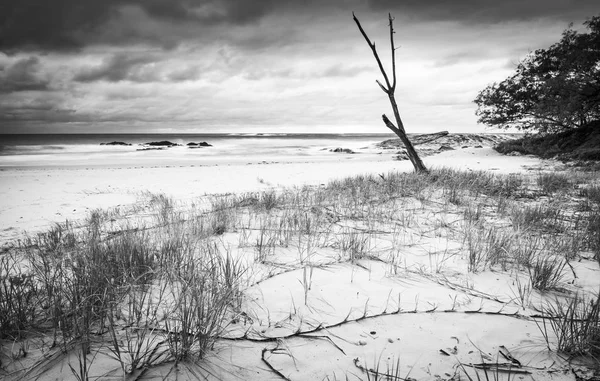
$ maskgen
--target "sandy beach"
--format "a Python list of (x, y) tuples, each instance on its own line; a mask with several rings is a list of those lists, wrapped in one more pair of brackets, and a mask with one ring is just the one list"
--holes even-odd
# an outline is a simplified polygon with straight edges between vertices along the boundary
[[(161, 193), (179, 200), (189, 201), (205, 195), (249, 192), (275, 188), (325, 184), (330, 180), (359, 175), (387, 173), (391, 171), (413, 171), (412, 165), (408, 160), (400, 161), (393, 160), (394, 153), (371, 149), (360, 155), (331, 155), (315, 159), (294, 157), (294, 161), (278, 162), (281, 158), (267, 157), (251, 162), (243, 161), (194, 165), (187, 160), (176, 161), (162, 167), (156, 160), (142, 167), (131, 166), (121, 167), (112, 163), (104, 165), (98, 164), (92, 167), (70, 166), (61, 168), (43, 163), (24, 168), (0, 169), (0, 224), (3, 228), (0, 234), (1, 242), (20, 237), (24, 232), (33, 233), (38, 232), (55, 223), (84, 218), (91, 210), (134, 204), (143, 192)], [(449, 167), (462, 170), (488, 170), (497, 173), (514, 173), (546, 168), (554, 165), (532, 157), (511, 157), (500, 155), (489, 146), (481, 148), (469, 148), (443, 152), (424, 158), (425, 162), (430, 168)]]
[[(150, 297), (166, 316), (145, 321), (133, 332), (128, 324), (132, 311), (120, 313), (117, 321), (109, 319), (89, 344), (87, 356), (74, 346), (48, 346), (52, 331), (2, 343), (5, 379), (77, 379), (82, 356), (86, 357), (89, 377), (102, 379), (327, 380), (453, 380), (492, 377), (498, 379), (575, 380), (588, 369), (554, 350), (555, 338), (543, 332), (550, 329), (549, 302), (598, 294), (600, 269), (591, 252), (577, 253), (561, 271), (552, 288), (535, 285), (532, 272), (502, 255), (492, 260), (492, 245), (500, 245), (508, 254), (539, 241), (529, 239), (529, 227), (518, 225), (517, 212), (538, 204), (526, 197), (542, 173), (560, 173), (561, 164), (528, 156), (502, 156), (489, 147), (456, 147), (424, 158), (425, 164), (448, 183), (473, 177), (456, 188), (431, 184), (411, 176), (411, 162), (393, 160), (395, 152), (371, 148), (362, 153), (280, 162), (270, 157), (261, 162), (195, 166), (185, 162), (165, 166), (65, 168), (17, 168), (0, 170), (0, 222), (4, 253), (23, 260), (40, 248), (41, 243), (18, 243), (61, 225), (58, 250), (75, 255), (63, 242), (69, 234), (80, 235), (83, 246), (91, 226), (97, 223), (105, 244), (140, 233), (146, 242), (175, 240), (180, 232), (194, 242), (193, 255), (227, 258), (237, 265), (235, 307), (228, 304), (218, 322), (224, 326), (211, 332), (210, 346), (193, 356), (177, 359), (174, 330), (185, 330), (179, 310), (186, 295), (175, 291), (182, 283), (170, 283), (162, 292), (160, 276), (145, 286)], [(492, 193), (476, 179), (487, 177), (495, 186), (508, 187), (515, 178), (529, 190), (514, 196)], [(570, 237), (570, 230), (552, 243), (563, 250)], [(126, 346), (133, 343), (141, 351), (136, 362)], [(537, 259), (550, 249), (549, 245), (532, 249)], [(553, 190), (555, 199), (573, 197)]]

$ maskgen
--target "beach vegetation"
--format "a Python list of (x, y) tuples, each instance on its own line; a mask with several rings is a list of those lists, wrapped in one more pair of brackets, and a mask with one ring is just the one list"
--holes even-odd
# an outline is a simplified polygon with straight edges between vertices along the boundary
[(474, 101), (478, 107), (476, 112), (480, 123), (499, 128), (516, 128), (527, 132), (554, 133), (570, 129), (580, 128), (600, 119), (600, 83), (598, 79), (600, 75), (600, 52), (597, 47), (600, 43), (600, 16), (595, 16), (584, 22), (587, 32), (579, 32), (571, 27), (564, 31), (561, 40), (547, 48), (535, 50), (523, 59), (517, 66), (514, 74), (503, 81), (488, 86), (480, 92)]
[[(557, 299), (546, 304), (543, 309), (545, 317), (539, 325), (549, 347), (552, 343), (556, 349), (572, 358), (583, 355), (595, 362), (596, 366), (600, 365), (600, 300), (597, 295), (589, 297), (577, 293), (566, 300)], [(554, 333), (554, 338), (550, 337), (550, 332)]]
[[(1, 358), (14, 377), (35, 378), (38, 370), (61, 358), (70, 359), (67, 367), (77, 379), (92, 379), (99, 376), (95, 363), (112, 361), (113, 371), (125, 378), (176, 364), (207, 364), (218, 359), (219, 350), (241, 343), (266, 346), (274, 343), (293, 359), (288, 343), (294, 340), (322, 340), (337, 346), (326, 330), (375, 317), (406, 313), (479, 312), (468, 307), (476, 296), (502, 306), (526, 314), (543, 303), (545, 335), (559, 336), (559, 350), (578, 356), (596, 356), (596, 341), (584, 342), (583, 336), (593, 338), (597, 328), (597, 297), (583, 286), (573, 298), (577, 266), (597, 267), (600, 224), (596, 176), (572, 172), (507, 175), (473, 171), (465, 172), (442, 168), (425, 173), (390, 173), (333, 180), (326, 185), (233, 195), (215, 195), (185, 203), (160, 195), (144, 195), (145, 206), (108, 211), (94, 210), (86, 220), (56, 225), (0, 253), (0, 340), (9, 340), (29, 354), (28, 342), (37, 336), (49, 338), (40, 344), (45, 356), (21, 368), (15, 354)], [(406, 301), (390, 293), (384, 306), (373, 307), (368, 297), (360, 299), (365, 283), (391, 282), (408, 292), (416, 277), (467, 295), (465, 300), (450, 294), (450, 306), (440, 301)], [(325, 299), (330, 287), (343, 294), (344, 287), (356, 287), (360, 307), (349, 308), (347, 317), (322, 317), (337, 301)], [(485, 276), (507, 283), (506, 295), (493, 296), (477, 289)], [(382, 364), (364, 373), (363, 377), (399, 376), (399, 363)], [(336, 271), (348, 271), (347, 285), (323, 283), (323, 279), (336, 277)], [(282, 292), (289, 295), (290, 306), (273, 305), (269, 297)], [(297, 279), (286, 281), (285, 274), (293, 274)], [(304, 299), (304, 304), (297, 306), (294, 301)]]

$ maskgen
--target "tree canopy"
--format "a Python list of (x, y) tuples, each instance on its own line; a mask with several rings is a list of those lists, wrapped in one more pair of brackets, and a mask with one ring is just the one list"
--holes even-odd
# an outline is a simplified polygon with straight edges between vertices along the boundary
[(478, 107), (476, 113), (479, 122), (493, 127), (506, 128), (515, 127), (521, 130), (545, 133), (549, 133), (580, 127), (600, 118), (600, 16), (595, 16), (584, 23), (588, 33), (579, 33), (570, 27), (563, 32), (561, 40), (548, 48), (535, 50), (519, 63), (514, 74), (503, 81), (488, 86), (480, 92), (474, 101)]

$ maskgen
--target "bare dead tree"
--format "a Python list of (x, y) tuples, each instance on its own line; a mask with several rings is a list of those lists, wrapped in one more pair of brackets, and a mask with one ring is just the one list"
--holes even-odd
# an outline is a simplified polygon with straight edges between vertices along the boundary
[(420, 158), (413, 145), (408, 138), (405, 131), (404, 126), (399, 113), (397, 103), (395, 99), (396, 79), (396, 66), (394, 38), (393, 20), (392, 15), (388, 13), (389, 21), (390, 38), (392, 61), (392, 83), (390, 80), (383, 66), (376, 49), (375, 43), (371, 41), (362, 27), (357, 17), (353, 14), (353, 18), (359, 29), (362, 35), (371, 49), (374, 56), (385, 81), (385, 86), (378, 80), (375, 81), (387, 95), (391, 104), (394, 115), (397, 124), (397, 128), (383, 113), (382, 118), (386, 126), (396, 134), (402, 141), (406, 149), (408, 156), (417, 172), (427, 172), (427, 169)]

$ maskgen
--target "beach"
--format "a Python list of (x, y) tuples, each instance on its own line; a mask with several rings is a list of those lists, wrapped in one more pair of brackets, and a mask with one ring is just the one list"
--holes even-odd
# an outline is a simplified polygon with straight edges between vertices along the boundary
[[(290, 143), (276, 142), (271, 149), (268, 139), (262, 138), (262, 145), (269, 148), (266, 152), (251, 149), (257, 138), (246, 137), (241, 144), (251, 144), (245, 148), (245, 154), (230, 155), (232, 144), (228, 144), (219, 152), (210, 152), (214, 147), (206, 148), (200, 153), (186, 151), (185, 147), (175, 147), (164, 151), (136, 152), (135, 147), (125, 152), (122, 147), (107, 152), (98, 150), (98, 140), (109, 141), (115, 137), (97, 137), (95, 146), (89, 143), (67, 155), (59, 155), (49, 158), (46, 150), (42, 154), (0, 156), (0, 227), (0, 240), (18, 239), (25, 233), (39, 232), (55, 223), (82, 219), (93, 209), (123, 206), (135, 203), (143, 192), (161, 193), (185, 201), (211, 194), (238, 193), (307, 185), (314, 186), (325, 184), (330, 180), (365, 174), (383, 174), (393, 171), (412, 171), (412, 165), (409, 160), (394, 161), (397, 150), (378, 149), (374, 145), (390, 135), (360, 137), (357, 141), (336, 141), (331, 137), (324, 139), (312, 138), (307, 148), (299, 145), (306, 143), (306, 138), (293, 143), (292, 153), (286, 150)], [(429, 168), (450, 167), (463, 170), (489, 170), (499, 173), (512, 173), (531, 170), (551, 165), (531, 157), (509, 157), (500, 155), (489, 146), (480, 148), (468, 147), (454, 144), (455, 150), (440, 152), (424, 158)], [(336, 153), (329, 151), (340, 146), (356, 150), (356, 154)], [(444, 142), (434, 141), (426, 146), (430, 149), (437, 149)], [(91, 148), (98, 157), (88, 158)], [(182, 145), (187, 140), (179, 139)]]
[[(116, 295), (110, 311), (99, 326), (92, 322), (78, 339), (71, 339), (64, 323), (38, 330), (38, 334), (2, 341), (4, 378), (11, 379), (75, 379), (83, 373), (76, 367), (85, 358), (88, 377), (104, 379), (325, 380), (415, 379), (420, 380), (452, 380), (488, 377), (504, 380), (526, 377), (541, 380), (573, 379), (586, 372), (584, 365), (574, 367), (556, 348), (549, 316), (553, 302), (569, 303), (574, 294), (592, 298), (599, 286), (600, 267), (589, 247), (571, 254), (582, 225), (547, 216), (534, 223), (523, 212), (556, 213), (555, 201), (565, 207), (584, 197), (572, 181), (597, 184), (595, 175), (580, 175), (557, 188), (543, 187), (539, 178), (564, 179), (563, 164), (530, 156), (500, 156), (488, 143), (440, 140), (417, 146), (433, 176), (416, 175), (409, 160), (397, 160), (398, 148), (384, 148), (372, 138), (367, 141), (314, 141), (309, 149), (291, 153), (282, 148), (274, 152), (191, 159), (183, 145), (151, 153), (142, 160), (131, 158), (119, 165), (122, 155), (102, 154), (85, 164), (74, 158), (26, 162), (17, 156), (0, 170), (0, 224), (4, 256), (21, 264), (25, 272), (43, 258), (59, 258), (56, 264), (81, 263), (62, 275), (74, 282), (108, 282), (103, 295)], [(134, 261), (134, 254), (149, 269), (122, 277), (107, 274), (114, 261)], [(557, 261), (551, 271), (555, 278), (541, 285), (533, 269), (545, 257)], [(196, 297), (208, 304), (208, 310), (194, 303)], [(53, 331), (59, 345), (49, 346)], [(71, 312), (76, 317), (87, 299)], [(333, 152), (338, 146), (352, 151)], [(140, 269), (128, 262), (132, 272)]]

